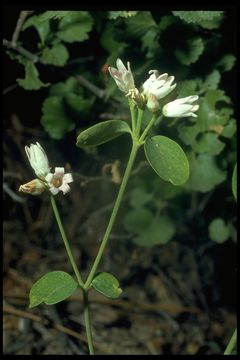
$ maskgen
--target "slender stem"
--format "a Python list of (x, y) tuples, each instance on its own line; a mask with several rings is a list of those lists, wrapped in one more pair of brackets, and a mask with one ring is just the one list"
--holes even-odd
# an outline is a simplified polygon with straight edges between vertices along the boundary
[(88, 344), (89, 352), (90, 355), (94, 355), (93, 341), (92, 337), (91, 326), (89, 310), (89, 306), (88, 295), (87, 291), (83, 290), (83, 297), (84, 315), (84, 319), (86, 330), (87, 340)]
[(77, 266), (74, 259), (72, 252), (70, 248), (69, 243), (62, 224), (61, 220), (56, 203), (54, 198), (51, 194), (51, 202), (53, 210), (59, 229), (61, 235), (71, 264), (74, 271), (80, 287), (84, 287), (84, 284)]
[(237, 341), (237, 330), (236, 328), (225, 350), (224, 355), (231, 355), (232, 352), (234, 348)]
[(135, 134), (136, 128), (136, 121), (135, 106), (132, 100), (130, 98), (129, 100), (129, 105), (131, 114), (132, 124), (132, 128), (133, 134)]
[(139, 139), (139, 142), (145, 141), (144, 140), (148, 132), (152, 126), (156, 119), (156, 117), (154, 114), (152, 118), (145, 129)]
[(116, 201), (113, 210), (106, 230), (101, 244), (99, 248), (98, 253), (95, 259), (94, 263), (86, 281), (84, 288), (87, 289), (89, 288), (96, 271), (107, 243), (110, 234), (116, 218), (123, 196), (126, 187), (130, 174), (132, 168), (136, 157), (139, 146), (134, 140), (133, 143), (132, 148), (128, 162), (122, 181)]
[(136, 129), (136, 133), (137, 137), (139, 136), (141, 128), (143, 114), (143, 110), (139, 108), (138, 109), (138, 116)]

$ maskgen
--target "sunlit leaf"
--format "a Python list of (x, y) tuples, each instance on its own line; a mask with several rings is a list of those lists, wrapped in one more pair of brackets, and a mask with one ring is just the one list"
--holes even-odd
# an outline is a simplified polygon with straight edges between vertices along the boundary
[(184, 183), (188, 179), (189, 175), (189, 167), (188, 160), (184, 152), (180, 146), (174, 141), (167, 137), (163, 136), (155, 136), (151, 138), (149, 136), (146, 140), (144, 147), (147, 160), (155, 171), (163, 180), (171, 182), (174, 185), (180, 185)]
[(52, 305), (60, 302), (64, 300), (70, 296), (74, 293), (78, 285), (76, 281), (72, 277), (72, 276), (65, 272), (61, 271), (54, 271), (46, 274), (37, 281), (32, 287), (30, 291), (30, 303), (29, 307), (32, 308), (37, 306), (42, 303), (44, 303), (48, 305)]
[(111, 298), (117, 298), (121, 295), (122, 291), (123, 290), (119, 287), (119, 283), (118, 280), (111, 274), (106, 272), (102, 272), (98, 274), (97, 274), (92, 281), (91, 285), (92, 285), (94, 289), (101, 293), (105, 296)]
[(110, 120), (101, 122), (85, 130), (78, 135), (76, 145), (79, 147), (87, 147), (96, 146), (107, 142), (125, 133), (131, 133), (130, 127), (126, 122), (119, 120)]

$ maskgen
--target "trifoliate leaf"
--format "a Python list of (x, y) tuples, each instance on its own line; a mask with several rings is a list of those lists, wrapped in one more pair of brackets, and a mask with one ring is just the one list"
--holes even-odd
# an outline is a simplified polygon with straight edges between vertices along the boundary
[(59, 43), (60, 44), (55, 44), (52, 48), (46, 47), (44, 49), (42, 55), (42, 61), (44, 64), (48, 64), (56, 66), (60, 66), (60, 67), (65, 65), (69, 57), (69, 54), (67, 49), (63, 44)]
[(40, 21), (44, 21), (52, 19), (60, 19), (66, 16), (71, 11), (65, 11), (59, 10), (61, 11), (47, 11), (40, 15), (39, 18)]
[(237, 201), (237, 163), (234, 168), (233, 174), (232, 177), (232, 191), (235, 198)]
[(213, 29), (218, 28), (223, 17), (223, 11), (172, 11), (173, 15), (179, 17), (179, 18), (187, 23), (197, 25), (207, 29)]
[(136, 188), (132, 190), (130, 194), (130, 205), (135, 208), (141, 207), (142, 206), (151, 201), (153, 197), (153, 194), (151, 193), (147, 193), (144, 189), (140, 188)]
[(60, 20), (59, 25), (59, 31), (57, 32), (57, 36), (62, 40), (68, 43), (77, 42), (81, 42), (89, 38), (88, 34), (91, 30), (93, 25), (93, 21), (91, 15), (86, 11), (70, 11)]
[(155, 21), (152, 16), (151, 12), (147, 11), (139, 11), (135, 16), (131, 18), (125, 19), (124, 20), (127, 26), (127, 31), (132, 35), (135, 37), (139, 37), (145, 34), (145, 32), (150, 30), (150, 29), (154, 28), (158, 29), (157, 25)]
[(218, 168), (216, 164), (215, 159), (213, 156), (206, 154), (201, 154), (195, 157), (192, 153), (189, 157), (190, 169), (190, 176), (184, 187), (189, 190), (202, 192), (204, 193), (209, 191), (213, 189), (217, 185), (223, 182), (226, 178), (226, 172)]
[(111, 19), (118, 19), (116, 18), (120, 17), (126, 18), (134, 16), (139, 12), (137, 11), (109, 11), (108, 14), (108, 18)]
[(218, 134), (210, 132), (202, 135), (201, 138), (197, 140), (193, 145), (192, 143), (192, 148), (195, 152), (200, 153), (205, 153), (211, 155), (216, 155), (220, 153), (222, 151), (225, 146), (225, 144), (218, 139)]
[(42, 87), (46, 87), (50, 85), (49, 83), (43, 83), (39, 78), (39, 73), (36, 67), (32, 61), (27, 61), (25, 65), (25, 78), (23, 79), (16, 79), (16, 80), (20, 86), (21, 86), (26, 90), (38, 90)]
[(170, 241), (174, 234), (176, 230), (175, 225), (171, 220), (171, 219), (165, 216), (158, 216), (153, 219), (152, 222), (150, 222), (148, 226), (144, 228), (138, 236), (133, 238), (133, 242), (138, 245), (146, 247), (150, 246), (159, 245), (163, 245)]
[(222, 59), (215, 65), (220, 68), (222, 72), (226, 71), (230, 71), (234, 66), (236, 61), (236, 57), (232, 54), (225, 54)]
[(50, 28), (49, 21), (42, 22), (41, 20), (41, 16), (35, 15), (30, 17), (24, 22), (24, 23), (21, 30), (23, 31), (32, 26), (36, 29), (41, 40), (41, 43), (44, 44), (46, 39), (50, 32)]
[(183, 48), (179, 49), (177, 48), (175, 51), (175, 55), (179, 62), (183, 64), (184, 65), (189, 65), (196, 62), (204, 51), (204, 45), (203, 40), (199, 37), (195, 38), (189, 39), (187, 41), (187, 46), (184, 50)]
[(139, 207), (128, 211), (124, 218), (124, 228), (129, 232), (135, 234), (139, 234), (147, 228), (148, 229), (151, 222), (152, 222), (153, 218), (153, 213), (149, 210), (143, 207)]
[(229, 229), (225, 222), (222, 218), (215, 218), (210, 224), (208, 230), (210, 239), (218, 243), (222, 243), (226, 241), (229, 238), (230, 234)]
[(63, 98), (52, 96), (46, 99), (43, 104), (42, 109), (43, 114), (41, 118), (41, 122), (44, 128), (49, 135), (54, 139), (62, 139), (67, 133), (71, 131), (75, 128), (75, 124), (66, 112), (66, 109), (63, 102)]

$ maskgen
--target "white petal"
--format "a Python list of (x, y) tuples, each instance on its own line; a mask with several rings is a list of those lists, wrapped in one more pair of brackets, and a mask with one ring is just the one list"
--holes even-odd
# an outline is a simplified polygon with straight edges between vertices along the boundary
[(66, 172), (65, 171), (64, 167), (55, 167), (55, 175), (62, 175)]
[(120, 61), (122, 60), (118, 58), (116, 62), (116, 67), (117, 65), (118, 70), (127, 70), (122, 61)]
[(51, 189), (49, 189), (52, 194), (55, 195), (58, 193), (60, 188), (57, 188), (53, 186), (51, 187), (49, 188)]
[(53, 175), (54, 174), (50, 173), (46, 175), (45, 179), (47, 182), (51, 182), (53, 178)]
[(73, 179), (72, 174), (68, 173), (63, 176), (63, 181), (62, 179), (63, 183), (68, 183), (73, 182)]
[(62, 184), (58, 189), (62, 191), (64, 195), (71, 190), (70, 186), (67, 184)]

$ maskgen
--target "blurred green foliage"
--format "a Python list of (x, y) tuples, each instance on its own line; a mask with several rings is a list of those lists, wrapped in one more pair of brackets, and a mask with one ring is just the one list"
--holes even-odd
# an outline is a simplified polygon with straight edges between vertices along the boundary
[[(221, 204), (218, 215), (212, 217), (212, 221), (204, 220), (203, 226), (207, 229), (210, 222), (209, 233), (210, 239), (216, 242), (223, 242), (233, 234), (221, 219), (213, 219), (224, 216), (223, 210), (226, 203), (235, 202), (230, 188), (233, 183), (233, 192), (236, 197), (236, 171), (232, 180), (232, 172), (236, 162), (236, 123), (232, 101), (229, 95), (231, 84), (224, 85), (224, 81), (234, 68), (236, 58), (235, 54), (226, 52), (224, 46), (225, 34), (223, 30), (229, 12), (219, 11), (171, 11), (167, 13), (144, 11), (48, 11), (28, 17), (23, 25), (19, 40), (24, 48), (28, 46), (23, 42), (28, 31), (36, 31), (36, 44), (31, 49), (38, 60), (34, 62), (13, 50), (7, 50), (13, 61), (17, 61), (25, 68), (25, 78), (16, 80), (25, 90), (38, 90), (49, 85), (49, 93), (42, 105), (42, 115), (41, 122), (45, 130), (51, 138), (62, 140), (68, 132), (84, 130), (86, 122), (95, 124), (102, 120), (98, 117), (100, 113), (106, 114), (104, 120), (115, 119), (124, 120), (129, 117), (127, 101), (109, 76), (107, 66), (115, 66), (115, 60), (119, 57), (125, 62), (130, 61), (137, 88), (147, 79), (149, 70), (154, 69), (174, 75), (177, 83), (175, 94), (178, 98), (196, 94), (200, 96), (198, 118), (165, 119), (154, 128), (154, 135), (171, 135), (184, 149), (187, 154), (190, 166), (190, 175), (188, 180), (182, 187), (176, 187), (161, 180), (154, 174), (149, 175), (148, 169), (144, 169), (132, 179), (129, 201), (129, 210), (124, 219), (124, 227), (133, 236), (133, 240), (136, 244), (145, 246), (166, 243), (187, 224), (186, 218), (200, 217), (204, 208), (219, 190), (219, 185), (227, 195), (219, 200)], [(51, 84), (42, 82), (41, 67), (55, 67), (64, 72), (66, 80)], [(91, 48), (93, 58), (88, 61), (84, 59), (85, 50)], [(84, 76), (90, 86), (86, 86), (79, 80), (78, 75)], [(230, 227), (234, 227), (234, 219), (228, 217), (227, 221)], [(171, 101), (174, 94), (170, 94), (164, 101)], [(197, 207), (190, 204), (197, 196)], [(74, 59), (71, 54), (77, 49), (77, 55)], [(183, 208), (187, 202), (189, 209)]]

